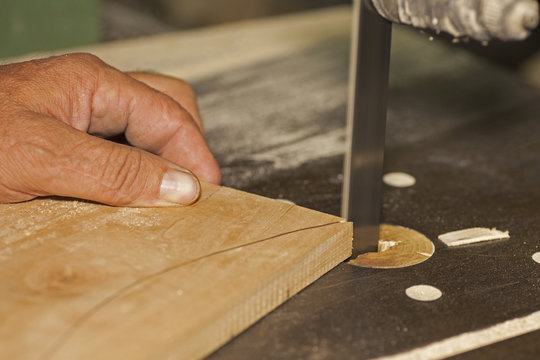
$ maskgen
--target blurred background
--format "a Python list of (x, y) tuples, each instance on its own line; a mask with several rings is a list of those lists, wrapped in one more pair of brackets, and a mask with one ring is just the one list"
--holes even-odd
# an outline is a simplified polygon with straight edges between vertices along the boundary
[(2, 11), (0, 11), (0, 57), (14, 56), (29, 52), (55, 49), (142, 36), (181, 29), (192, 28), (228, 22), (349, 3), (352, 0), (23, 0), (2, 0)]
[[(23, 0), (2, 0), (3, 9), (0, 13), (0, 59), (31, 52), (56, 49), (143, 36), (182, 29), (194, 28), (222, 23), (275, 15), (343, 4), (350, 4), (353, 0)], [(522, 72), (522, 69), (540, 68), (540, 55), (540, 32), (538, 29), (527, 41), (518, 43), (503, 43), (495, 41), (485, 47), (474, 41), (458, 44), (477, 54), (501, 65)], [(435, 41), (451, 42), (451, 37), (437, 36)], [(535, 82), (540, 83), (540, 74)]]

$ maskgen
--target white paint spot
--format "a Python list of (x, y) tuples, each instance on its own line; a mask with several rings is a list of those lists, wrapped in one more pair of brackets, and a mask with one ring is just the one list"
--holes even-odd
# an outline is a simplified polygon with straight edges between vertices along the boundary
[(540, 252), (537, 252), (533, 254), (532, 257), (532, 258), (535, 262), (540, 263)]
[(490, 229), (488, 228), (469, 228), (446, 233), (438, 236), (438, 239), (445, 243), (448, 246), (456, 246), (480, 242), (493, 240), (510, 238), (509, 231), (500, 231), (495, 228)]
[(416, 179), (411, 175), (406, 173), (400, 172), (391, 172), (383, 175), (383, 182), (387, 185), (395, 187), (402, 188), (409, 187), (415, 185)]
[(415, 300), (422, 301), (433, 301), (438, 299), (442, 296), (442, 292), (437, 288), (433, 286), (429, 285), (416, 285), (410, 287), (406, 289), (406, 295)]
[(292, 205), (296, 205), (295, 203), (287, 199), (275, 199), (277, 200), (284, 203)]

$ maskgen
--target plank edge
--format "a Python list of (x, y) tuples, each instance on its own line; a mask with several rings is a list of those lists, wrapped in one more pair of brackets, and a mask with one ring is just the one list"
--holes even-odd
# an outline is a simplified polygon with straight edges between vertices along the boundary
[[(201, 334), (195, 336), (207, 339), (203, 342), (207, 346), (195, 347), (189, 351), (184, 348), (180, 357), (172, 356), (170, 358), (202, 358), (209, 355), (231, 340), (236, 336), (247, 329), (282, 304), (350, 256), (352, 249), (352, 223), (345, 223), (333, 224), (344, 228), (314, 248), (299, 262), (291, 269), (281, 271), (263, 284), (243, 302), (228, 311)], [(190, 341), (190, 345), (196, 345), (196, 341)]]

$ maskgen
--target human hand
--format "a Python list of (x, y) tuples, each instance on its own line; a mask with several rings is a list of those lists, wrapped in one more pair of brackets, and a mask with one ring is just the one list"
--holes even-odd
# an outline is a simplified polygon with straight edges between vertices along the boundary
[[(88, 54), (71, 54), (58, 57), (0, 66), (0, 202), (20, 202), (40, 196), (53, 195), (81, 198), (112, 205), (133, 206), (163, 206), (194, 203), (200, 194), (200, 185), (195, 175), (208, 182), (220, 183), (219, 168), (205, 141), (194, 93), (186, 82), (166, 76), (144, 73), (123, 73), (107, 65), (96, 57)], [(134, 147), (114, 143), (102, 138), (122, 133)]]

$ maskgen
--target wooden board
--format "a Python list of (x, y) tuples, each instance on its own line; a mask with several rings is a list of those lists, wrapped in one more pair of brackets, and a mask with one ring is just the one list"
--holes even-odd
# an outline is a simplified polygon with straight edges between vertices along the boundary
[(25, 203), (0, 206), (0, 359), (129, 359), (198, 358), (211, 352), (349, 256), (351, 248), (352, 226), (340, 218), (282, 202), (218, 186), (204, 185), (202, 199), (195, 206), (172, 208), (119, 208), (72, 200), (56, 199), (41, 199)]

